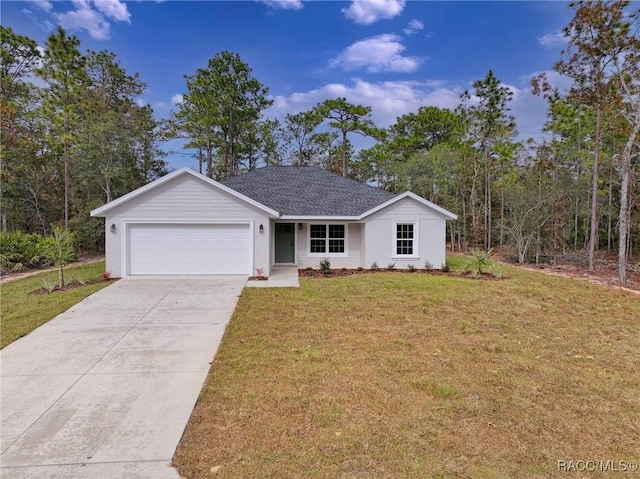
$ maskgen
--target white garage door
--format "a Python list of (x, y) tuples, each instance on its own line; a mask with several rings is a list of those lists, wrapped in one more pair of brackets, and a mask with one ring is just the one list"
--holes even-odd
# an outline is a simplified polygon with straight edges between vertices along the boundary
[(190, 274), (252, 274), (252, 246), (249, 224), (133, 224), (128, 226), (128, 251), (129, 265), (128, 274), (133, 275)]

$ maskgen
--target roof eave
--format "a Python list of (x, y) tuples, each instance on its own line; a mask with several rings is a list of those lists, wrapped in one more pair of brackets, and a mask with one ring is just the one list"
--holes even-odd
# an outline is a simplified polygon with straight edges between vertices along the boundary
[(320, 215), (283, 215), (277, 219), (283, 220), (296, 221), (332, 221), (330, 220), (339, 221), (357, 221), (361, 219), (361, 216), (342, 216)]

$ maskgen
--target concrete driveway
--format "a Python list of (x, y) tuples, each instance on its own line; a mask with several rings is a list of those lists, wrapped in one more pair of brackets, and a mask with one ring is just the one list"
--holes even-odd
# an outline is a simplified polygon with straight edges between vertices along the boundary
[(139, 277), (121, 280), (87, 298), (54, 319), (0, 351), (1, 372), (0, 435), (0, 478), (18, 478), (179, 479), (178, 473), (170, 464), (238, 298), (247, 280), (247, 276), (219, 276), (215, 277), (171, 277), (161, 278)]

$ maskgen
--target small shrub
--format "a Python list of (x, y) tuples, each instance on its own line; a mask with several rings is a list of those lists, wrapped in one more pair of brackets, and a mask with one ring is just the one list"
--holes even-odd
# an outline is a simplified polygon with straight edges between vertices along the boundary
[(380, 268), (377, 262), (375, 261), (374, 261), (371, 266), (371, 270), (376, 271), (378, 271)]
[(309, 267), (311, 266), (307, 267), (304, 269), (308, 272), (312, 272), (313, 271), (313, 267)]
[(357, 266), (357, 270), (358, 272), (362, 272), (363, 271), (363, 267), (359, 266), (358, 268)]
[(415, 272), (416, 270), (416, 266), (412, 264), (408, 264), (407, 267), (410, 272)]
[(44, 245), (43, 251), (44, 255), (52, 264), (58, 268), (59, 276), (59, 286), (64, 288), (64, 267), (74, 259), (76, 254), (75, 247), (76, 234), (62, 228), (54, 226), (52, 230), (52, 235), (48, 237)]
[(43, 280), (43, 288), (49, 293), (50, 293), (54, 292), (57, 286), (58, 285), (54, 282), (49, 280)]
[(471, 257), (465, 261), (465, 262), (462, 266), (462, 272), (466, 273), (470, 273), (473, 278), (477, 278), (484, 274), (490, 274), (496, 277), (502, 277), (502, 271), (499, 265), (495, 261), (491, 259), (492, 250), (486, 251), (487, 252), (477, 249), (473, 249), (471, 252)]
[(103, 271), (101, 275), (102, 279), (106, 281), (110, 279), (111, 279), (111, 272), (109, 271)]
[(427, 260), (425, 260), (424, 267), (425, 270), (429, 270), (433, 269), (433, 265)]
[(330, 275), (330, 262), (328, 258), (324, 258), (320, 261), (319, 266), (320, 270), (322, 274), (326, 276)]
[(396, 268), (396, 267), (395, 263), (390, 263), (387, 267), (386, 269), (390, 271), (394, 271)]
[(341, 270), (342, 272), (346, 272), (347, 270), (347, 268), (346, 267), (342, 267)]
[(446, 264), (442, 264), (440, 269), (442, 270), (440, 271), (447, 273), (445, 272), (449, 272), (449, 266), (445, 263)]

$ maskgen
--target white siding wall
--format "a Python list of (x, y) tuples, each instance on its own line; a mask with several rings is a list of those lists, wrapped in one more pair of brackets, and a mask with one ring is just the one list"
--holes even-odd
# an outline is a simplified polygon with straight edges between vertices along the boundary
[[(335, 256), (328, 254), (309, 256), (309, 242), (308, 237), (309, 227), (309, 223), (304, 223), (302, 231), (298, 229), (298, 223), (296, 223), (296, 260), (298, 268), (304, 268), (309, 267), (318, 268), (321, 260), (326, 256), (330, 261), (332, 268), (355, 268), (361, 265), (362, 225), (358, 223), (347, 223), (347, 241), (346, 246), (347, 252), (347, 256)], [(313, 221), (312, 224), (346, 224), (339, 222)]]
[[(127, 224), (145, 222), (184, 223), (248, 222), (253, 223), (254, 247), (253, 268), (264, 268), (265, 275), (269, 275), (270, 265), (269, 248), (270, 226), (268, 215), (262, 211), (192, 176), (184, 175), (175, 179), (121, 205), (110, 212), (106, 219), (106, 254), (107, 260), (106, 269), (115, 277), (121, 277), (123, 273), (125, 238)], [(111, 233), (110, 228), (112, 224), (116, 224), (116, 233)], [(264, 233), (259, 232), (260, 223), (264, 228)]]
[[(440, 268), (446, 261), (446, 221), (441, 215), (410, 198), (406, 198), (364, 219), (364, 240), (366, 247), (363, 267), (370, 268), (375, 261), (381, 269), (392, 263), (398, 268), (405, 268), (412, 263), (417, 268), (423, 268), (427, 259), (434, 268)], [(418, 222), (418, 254), (409, 259), (395, 257), (395, 224)]]

